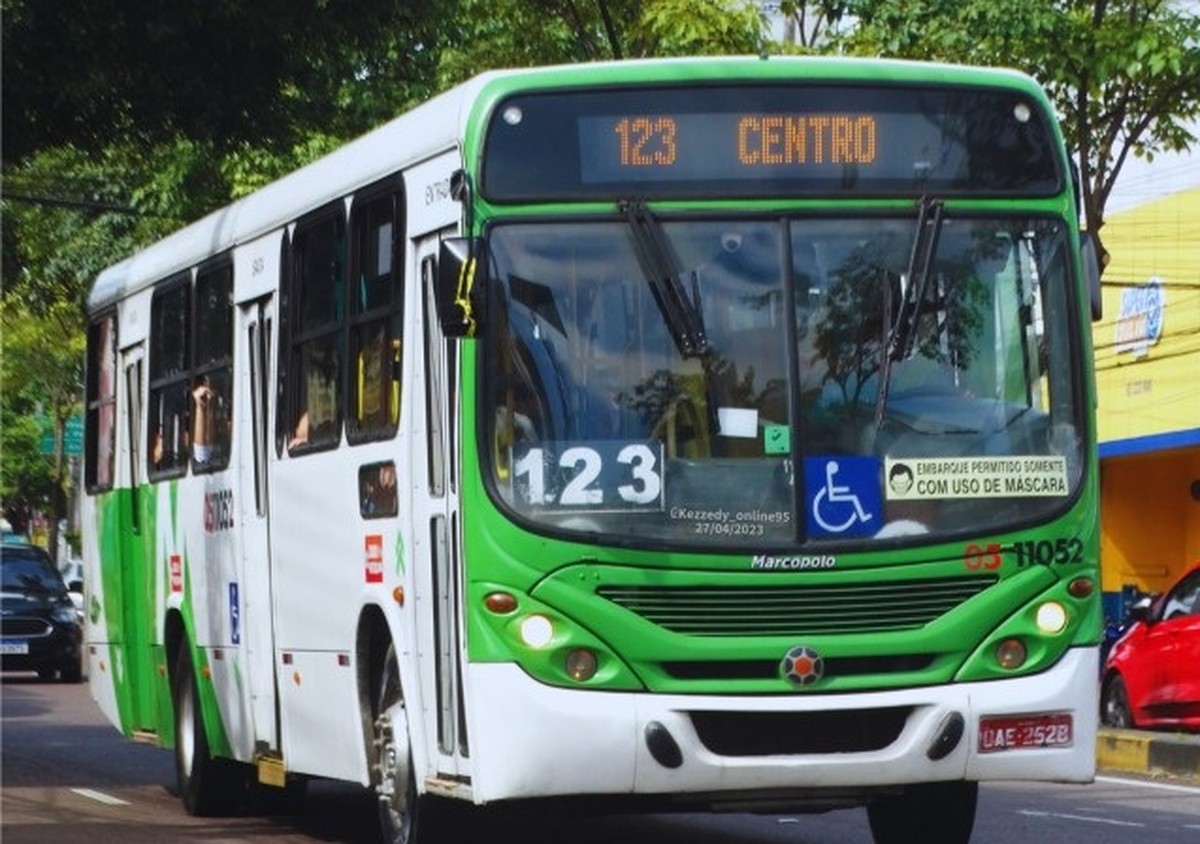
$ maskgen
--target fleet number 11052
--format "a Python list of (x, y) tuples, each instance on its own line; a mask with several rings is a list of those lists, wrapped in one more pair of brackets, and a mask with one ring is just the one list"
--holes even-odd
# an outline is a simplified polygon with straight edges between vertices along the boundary
[(1060, 537), (1052, 540), (1020, 541), (1013, 544), (1012, 551), (1016, 557), (1018, 566), (1022, 567), (1034, 565), (1058, 565), (1081, 564), (1083, 560), (1083, 543), (1080, 539)]

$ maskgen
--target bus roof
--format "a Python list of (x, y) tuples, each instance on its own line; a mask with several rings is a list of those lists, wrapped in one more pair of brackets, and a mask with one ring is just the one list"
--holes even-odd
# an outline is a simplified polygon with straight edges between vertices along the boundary
[(453, 149), (459, 141), (466, 114), (462, 107), (472, 101), (472, 94), (484, 80), (480, 77), (446, 92), (354, 140), (327, 155), (210, 214), (102, 271), (95, 281), (88, 302), (89, 311), (100, 310), (145, 287), (204, 261), (208, 258), (281, 227), (307, 213), (441, 150)]
[(875, 82), (904, 81), (1011, 85), (1034, 93), (1039, 90), (1033, 80), (1019, 71), (901, 60), (833, 57), (708, 57), (700, 58), (646, 59), (489, 71), (444, 92), (314, 162), (193, 223), (99, 273), (88, 300), (89, 311), (98, 311), (133, 293), (278, 228), (338, 198), (437, 153), (461, 146), (472, 114), (515, 89), (575, 87), (600, 83), (705, 82), (798, 78), (856, 80)]

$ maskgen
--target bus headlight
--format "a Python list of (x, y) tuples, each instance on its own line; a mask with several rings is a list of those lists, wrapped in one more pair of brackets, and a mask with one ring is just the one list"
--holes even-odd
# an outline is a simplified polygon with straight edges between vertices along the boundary
[(1036, 623), (1039, 631), (1049, 634), (1057, 634), (1065, 628), (1067, 623), (1067, 614), (1063, 605), (1055, 601), (1047, 601), (1039, 606), (1036, 612)]
[(546, 647), (551, 641), (553, 637), (553, 626), (547, 617), (535, 614), (524, 618), (520, 624), (520, 635), (523, 643), (532, 648), (539, 649)]

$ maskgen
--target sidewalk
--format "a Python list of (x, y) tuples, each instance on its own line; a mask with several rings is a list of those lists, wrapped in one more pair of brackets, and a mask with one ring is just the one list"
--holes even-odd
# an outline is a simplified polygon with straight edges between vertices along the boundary
[(1097, 761), (1098, 773), (1133, 773), (1155, 778), (1163, 778), (1200, 786), (1200, 736), (1177, 733), (1163, 733), (1134, 730), (1123, 730), (1101, 727), (1097, 739)]

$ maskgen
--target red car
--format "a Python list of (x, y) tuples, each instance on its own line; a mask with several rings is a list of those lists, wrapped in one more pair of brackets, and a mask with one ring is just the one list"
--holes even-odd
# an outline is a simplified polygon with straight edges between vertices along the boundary
[(1200, 732), (1200, 563), (1196, 563), (1178, 579), (1170, 589), (1147, 605), (1135, 606), (1129, 613), (1136, 620), (1113, 646), (1106, 661), (1102, 679), (1101, 718), (1105, 725), (1121, 728), (1173, 729)]

